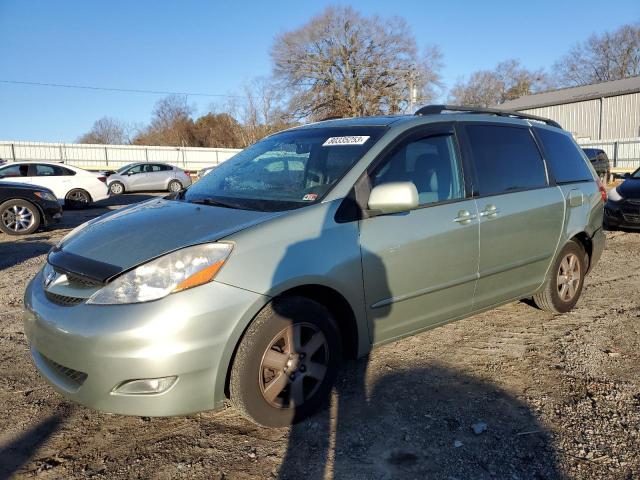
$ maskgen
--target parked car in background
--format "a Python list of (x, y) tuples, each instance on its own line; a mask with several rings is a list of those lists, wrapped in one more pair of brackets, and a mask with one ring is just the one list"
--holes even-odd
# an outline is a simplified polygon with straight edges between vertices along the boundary
[(0, 181), (24, 183), (45, 187), (53, 191), (59, 202), (69, 207), (84, 208), (95, 202), (108, 198), (108, 190), (106, 184), (106, 178), (93, 173), (73, 166), (52, 162), (12, 162), (0, 167)]
[(34, 232), (41, 226), (47, 226), (59, 221), (62, 215), (62, 208), (53, 192), (49, 189), (33, 185), (11, 182), (0, 181), (0, 231), (10, 235), (26, 235)]
[(218, 165), (213, 165), (215, 166), (206, 167), (198, 171), (197, 176), (198, 180), (202, 179), (205, 176), (214, 170)]
[(626, 229), (633, 229), (640, 230), (640, 168), (632, 173), (626, 173), (624, 176), (625, 180), (619, 185), (608, 192), (608, 200), (605, 206), (604, 221), (604, 226), (607, 230)]
[(190, 175), (186, 171), (174, 166), (163, 163), (149, 163), (143, 162), (129, 164), (121, 168), (107, 178), (107, 182), (111, 194), (118, 195), (126, 192), (145, 191), (162, 191), (177, 192), (191, 185), (192, 181)]
[(609, 180), (610, 176), (610, 162), (606, 152), (602, 149), (588, 148), (583, 148), (583, 150), (593, 166), (600, 179), (605, 182)]
[(410, 115), (357, 118), (319, 122), (271, 135), (232, 157), (184, 192), (128, 207), (85, 223), (56, 246), (24, 294), (24, 329), (35, 365), (53, 387), (68, 398), (102, 411), (141, 416), (181, 415), (222, 406), (227, 395), (239, 411), (259, 425), (282, 426), (309, 416), (327, 400), (342, 359), (366, 355), (373, 347), (519, 299), (531, 298), (539, 308), (554, 312), (569, 312), (580, 298), (586, 274), (596, 265), (604, 249), (603, 208), (606, 192), (571, 135), (553, 121), (517, 113), (467, 107), (430, 106)]

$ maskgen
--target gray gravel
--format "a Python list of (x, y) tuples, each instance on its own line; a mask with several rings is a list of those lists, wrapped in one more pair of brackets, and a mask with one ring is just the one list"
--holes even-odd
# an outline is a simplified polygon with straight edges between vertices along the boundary
[[(0, 235), (0, 467), (0, 476), (51, 478), (290, 478), (509, 479), (640, 479), (640, 234), (608, 233), (608, 247), (598, 267), (588, 279), (583, 296), (573, 313), (554, 316), (519, 302), (378, 348), (366, 359), (349, 363), (341, 374), (329, 409), (291, 429), (262, 429), (241, 418), (231, 408), (180, 418), (137, 418), (98, 413), (64, 400), (45, 384), (30, 362), (21, 321), (22, 294), (27, 282), (42, 264), (47, 250), (73, 226), (105, 210), (101, 209), (65, 213), (65, 222), (60, 228), (17, 240)], [(144, 197), (131, 195), (110, 200), (109, 208)]]

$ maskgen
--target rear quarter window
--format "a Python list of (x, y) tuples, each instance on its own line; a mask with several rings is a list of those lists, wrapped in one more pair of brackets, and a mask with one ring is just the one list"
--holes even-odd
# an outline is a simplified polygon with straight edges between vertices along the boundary
[(535, 128), (536, 133), (541, 142), (545, 157), (552, 174), (557, 183), (567, 183), (589, 181), (593, 180), (592, 174), (579, 148), (570, 137), (565, 134), (545, 129)]

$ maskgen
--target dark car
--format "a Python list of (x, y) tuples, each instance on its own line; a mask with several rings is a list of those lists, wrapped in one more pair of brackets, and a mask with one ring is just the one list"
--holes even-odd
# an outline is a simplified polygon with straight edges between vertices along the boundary
[(636, 229), (640, 230), (640, 168), (634, 172), (625, 174), (623, 183), (610, 190), (608, 194), (608, 200), (605, 206), (604, 221), (604, 226), (607, 230), (624, 229)]
[(583, 150), (592, 164), (598, 175), (604, 182), (609, 178), (610, 172), (610, 162), (608, 157), (605, 151), (601, 149), (591, 148), (583, 148)]
[(58, 222), (62, 215), (62, 208), (53, 192), (47, 188), (26, 184), (0, 181), (0, 231), (10, 235), (26, 235), (34, 232), (41, 226), (46, 226)]

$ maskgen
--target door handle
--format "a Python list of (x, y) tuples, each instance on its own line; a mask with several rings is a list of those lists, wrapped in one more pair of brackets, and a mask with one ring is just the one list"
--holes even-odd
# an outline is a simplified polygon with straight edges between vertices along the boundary
[(466, 224), (477, 217), (476, 215), (472, 215), (468, 210), (460, 210), (457, 217), (453, 219), (453, 221), (462, 224)]
[(480, 214), (481, 217), (493, 217), (498, 216), (496, 215), (500, 213), (499, 211), (495, 205), (490, 204), (485, 207), (485, 208)]

